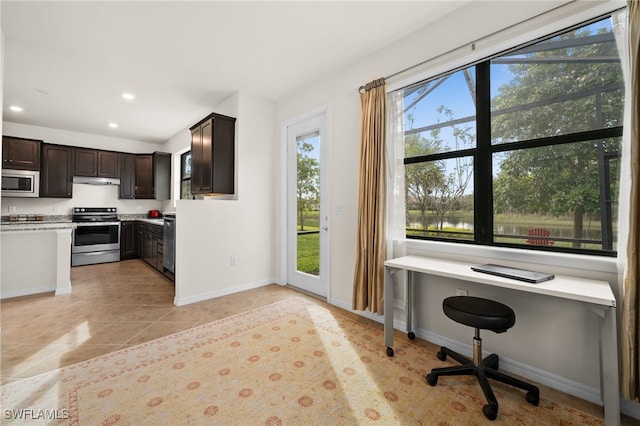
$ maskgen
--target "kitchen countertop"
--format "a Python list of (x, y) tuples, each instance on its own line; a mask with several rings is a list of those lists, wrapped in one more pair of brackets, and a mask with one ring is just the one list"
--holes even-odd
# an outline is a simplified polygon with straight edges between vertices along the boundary
[(152, 224), (163, 226), (164, 224), (164, 219), (160, 218), (145, 218), (141, 219), (136, 219), (139, 221)]
[(0, 232), (23, 231), (39, 231), (63, 229), (76, 229), (76, 224), (70, 221), (57, 222), (41, 221), (22, 221), (18, 222), (3, 222), (0, 226)]
[[(18, 221), (16, 222), (2, 221), (0, 225), (0, 232), (23, 231), (38, 231), (62, 229), (76, 229), (76, 224), (71, 219), (70, 217), (56, 217), (51, 220), (37, 221)], [(140, 217), (140, 215), (129, 215), (121, 218), (122, 221), (139, 221), (160, 226), (164, 225), (164, 218), (154, 218)]]

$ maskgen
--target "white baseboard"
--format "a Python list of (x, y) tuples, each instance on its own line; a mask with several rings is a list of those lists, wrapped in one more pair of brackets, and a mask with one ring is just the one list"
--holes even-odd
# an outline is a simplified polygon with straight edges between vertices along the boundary
[[(600, 397), (600, 390), (549, 372), (517, 361), (500, 355), (500, 370), (521, 376), (552, 388), (599, 405), (604, 404)], [(440, 346), (445, 346), (454, 351), (464, 354), (473, 354), (473, 349), (472, 345), (459, 342), (437, 334), (422, 329), (414, 330), (416, 336)], [(491, 354), (491, 352), (484, 352), (483, 357)]]
[[(507, 358), (500, 356), (500, 369), (513, 374), (532, 380), (549, 387), (599, 405), (603, 405), (599, 388), (591, 387), (547, 371)], [(459, 342), (424, 329), (413, 330), (417, 337), (440, 346), (445, 346), (455, 351), (465, 354), (472, 354), (473, 350), (471, 345)], [(620, 396), (621, 413), (636, 419), (640, 419), (640, 402), (626, 400)], [(384, 316), (366, 312), (352, 310), (350, 305), (338, 300), (333, 299), (329, 302), (335, 306), (384, 324)], [(399, 330), (406, 330), (406, 323), (394, 319), (394, 329)], [(490, 354), (486, 352), (485, 356)]]
[(640, 404), (636, 401), (630, 401), (622, 398), (620, 403), (621, 407), (621, 413), (626, 415), (635, 419), (640, 419)]
[(55, 283), (51, 285), (46, 285), (28, 288), (24, 289), (4, 291), (0, 292), (0, 299), (3, 299), (30, 295), (49, 292), (53, 292), (57, 290)]
[(63, 287), (59, 287), (61, 286), (56, 287), (55, 292), (55, 294), (56, 296), (60, 295), (71, 294), (72, 292), (71, 280)]
[(267, 279), (253, 282), (240, 284), (225, 288), (182, 298), (174, 298), (174, 304), (177, 306), (182, 306), (207, 300), (214, 298), (228, 295), (269, 285), (274, 283), (277, 279)]

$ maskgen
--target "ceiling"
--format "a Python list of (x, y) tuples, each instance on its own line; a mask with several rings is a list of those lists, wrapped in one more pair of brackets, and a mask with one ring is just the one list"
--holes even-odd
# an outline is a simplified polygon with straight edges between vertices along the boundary
[[(462, 6), (469, 1), (291, 1), (283, 2), (261, 1), (158, 1), (97, 2), (93, 1), (4, 1), (0, 3), (5, 41), (3, 114), (5, 121), (157, 143), (163, 143), (213, 110), (215, 106), (235, 92), (242, 91), (276, 101), (330, 73), (338, 71), (392, 42)], [(136, 94), (135, 100), (129, 101), (122, 98), (123, 91)], [(25, 111), (17, 113), (8, 108), (19, 104)], [(108, 128), (110, 121), (119, 124), (117, 129)]]

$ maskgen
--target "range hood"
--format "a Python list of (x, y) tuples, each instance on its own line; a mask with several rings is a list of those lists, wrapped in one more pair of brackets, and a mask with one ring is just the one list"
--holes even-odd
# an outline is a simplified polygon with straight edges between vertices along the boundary
[(121, 180), (117, 178), (95, 177), (75, 176), (73, 178), (73, 183), (80, 184), (103, 185), (119, 185)]

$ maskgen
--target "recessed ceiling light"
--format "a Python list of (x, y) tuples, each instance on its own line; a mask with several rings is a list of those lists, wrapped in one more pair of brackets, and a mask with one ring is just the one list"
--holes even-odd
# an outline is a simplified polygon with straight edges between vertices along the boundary
[(122, 92), (122, 97), (126, 100), (133, 100), (137, 97), (134, 94), (126, 92), (124, 92), (123, 94)]
[(111, 122), (107, 125), (111, 128), (115, 129), (119, 127), (119, 125), (118, 124), (114, 122)]
[(23, 112), (24, 110), (25, 109), (17, 105), (13, 105), (9, 107), (10, 109), (11, 110), (15, 112)]

